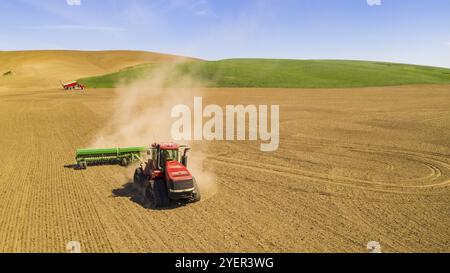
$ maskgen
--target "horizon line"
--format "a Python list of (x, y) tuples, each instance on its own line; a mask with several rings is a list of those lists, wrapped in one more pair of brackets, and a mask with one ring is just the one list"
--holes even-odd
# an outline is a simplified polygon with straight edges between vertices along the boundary
[(184, 58), (196, 59), (202, 61), (214, 61), (254, 59), (257, 60), (286, 60), (309, 61), (344, 61), (367, 62), (375, 62), (395, 64), (404, 65), (408, 65), (428, 67), (441, 68), (446, 69), (450, 69), (450, 65), (449, 67), (443, 66), (429, 65), (421, 63), (413, 63), (397, 61), (383, 60), (356, 59), (348, 58), (325, 58), (321, 59), (313, 58), (291, 58), (259, 57), (232, 57), (217, 59), (210, 59), (202, 58), (194, 56), (189, 56), (182, 54), (173, 53), (158, 51), (139, 49), (30, 49), (10, 50), (6, 50), (0, 49), (0, 52), (48, 52), (53, 51), (68, 52), (72, 51), (73, 52), (136, 52), (157, 54), (170, 56)]

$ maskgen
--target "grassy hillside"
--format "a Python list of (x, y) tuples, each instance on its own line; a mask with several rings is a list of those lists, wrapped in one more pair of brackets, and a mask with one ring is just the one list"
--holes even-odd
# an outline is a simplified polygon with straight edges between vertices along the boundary
[[(169, 83), (175, 83), (180, 76), (188, 76), (202, 82), (208, 87), (252, 87), (315, 88), (334, 88), (401, 85), (410, 84), (429, 84), (450, 83), (450, 69), (412, 65), (377, 62), (328, 60), (292, 60), (270, 59), (228, 59), (230, 60), (189, 62), (178, 65), (166, 73)], [(104, 87), (102, 88), (114, 87), (120, 82), (127, 83), (144, 76), (151, 76), (159, 65), (141, 65), (101, 76), (81, 79), (82, 82), (93, 88)]]

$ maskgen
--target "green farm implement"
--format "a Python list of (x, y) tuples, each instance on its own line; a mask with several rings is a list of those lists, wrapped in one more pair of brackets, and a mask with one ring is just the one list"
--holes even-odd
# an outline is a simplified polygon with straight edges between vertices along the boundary
[(138, 161), (142, 162), (141, 156), (147, 152), (148, 148), (146, 147), (128, 147), (126, 148), (117, 148), (95, 149), (78, 149), (76, 152), (76, 158), (77, 166), (81, 169), (86, 169), (88, 165), (111, 164), (120, 164), (123, 166), (128, 166), (130, 163)]

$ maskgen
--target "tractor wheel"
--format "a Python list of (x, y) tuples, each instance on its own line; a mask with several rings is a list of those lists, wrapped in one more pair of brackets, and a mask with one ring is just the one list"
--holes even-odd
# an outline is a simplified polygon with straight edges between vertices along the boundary
[(157, 191), (158, 198), (160, 203), (160, 207), (166, 207), (170, 205), (170, 201), (167, 189), (166, 183), (164, 179), (157, 179), (154, 184), (154, 189), (156, 193)]
[(156, 209), (162, 206), (161, 205), (161, 204), (158, 192), (155, 189), (155, 182), (157, 181), (151, 180), (144, 188), (144, 206), (151, 209)]
[(201, 200), (201, 194), (197, 183), (195, 178), (193, 178), (194, 190), (193, 198), (193, 202), (197, 202)]
[(156, 207), (156, 203), (154, 194), (153, 187), (152, 188), (153, 181), (148, 184), (148, 185), (144, 187), (143, 192), (143, 201), (144, 207), (152, 209), (155, 209)]
[(149, 208), (154, 209), (155, 209), (167, 206), (171, 203), (170, 202), (165, 184), (165, 181), (162, 179), (156, 179), (158, 180), (150, 181), (149, 185), (145, 188), (145, 202)]
[(137, 190), (143, 187), (145, 177), (142, 172), (142, 170), (141, 168), (137, 168), (134, 174), (133, 181), (133, 183)]

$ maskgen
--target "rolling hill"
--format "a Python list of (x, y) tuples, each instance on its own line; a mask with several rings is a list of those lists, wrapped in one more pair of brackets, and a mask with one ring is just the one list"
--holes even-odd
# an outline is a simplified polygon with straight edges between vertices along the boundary
[[(229, 59), (218, 61), (200, 61), (178, 64), (167, 72), (167, 85), (177, 85), (179, 78), (187, 76), (208, 87), (239, 87), (282, 88), (339, 88), (377, 86), (389, 86), (415, 84), (450, 84), (450, 69), (433, 67), (381, 62), (332, 60), (296, 60), (274, 59)], [(127, 83), (143, 77), (150, 77), (161, 66), (157, 64), (146, 64), (132, 67), (116, 72), (94, 77), (82, 78), (81, 81), (90, 87), (112, 88), (121, 83)]]
[(41, 51), (0, 51), (0, 86), (18, 87), (37, 86), (59, 86), (59, 80), (66, 81), (74, 80), (78, 78), (96, 75), (101, 75), (114, 72), (129, 66), (135, 66), (140, 64), (177, 62), (194, 59), (178, 56), (148, 52), (134, 51), (78, 51), (56, 50), (43, 50)]

